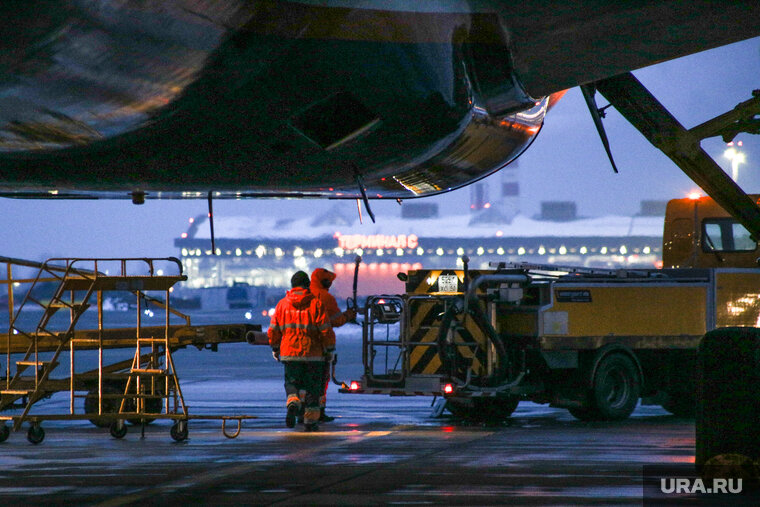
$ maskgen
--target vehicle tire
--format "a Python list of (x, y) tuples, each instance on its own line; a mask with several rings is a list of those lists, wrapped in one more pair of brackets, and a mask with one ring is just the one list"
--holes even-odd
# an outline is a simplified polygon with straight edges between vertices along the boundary
[[(147, 398), (145, 401), (145, 411), (149, 413), (161, 413), (163, 406), (163, 399), (153, 398)], [(131, 418), (126, 421), (132, 425), (139, 425), (143, 423), (149, 424), (156, 420), (153, 418)], [(136, 411), (134, 399), (127, 399), (126, 410), (129, 411)]]
[(667, 400), (661, 405), (665, 410), (678, 417), (693, 418), (696, 416), (696, 398), (693, 393), (672, 391), (667, 393)]
[(36, 445), (40, 443), (44, 440), (45, 434), (44, 430), (38, 423), (30, 424), (27, 434), (27, 440), (31, 443)]
[(115, 438), (120, 439), (127, 435), (127, 426), (124, 420), (114, 420), (110, 425), (110, 434)]
[(3, 423), (0, 427), (0, 442), (4, 442), (5, 441), (9, 438), (10, 430), (9, 426)]
[(640, 382), (638, 370), (630, 357), (621, 353), (612, 353), (602, 359), (595, 374), (593, 382), (592, 397), (595, 409), (601, 419), (606, 420), (622, 420), (627, 418), (635, 408), (640, 396)]
[[(98, 414), (98, 392), (97, 385), (89, 390), (88, 395), (84, 400), (84, 410), (86, 414)], [(121, 399), (111, 398), (103, 398), (103, 414), (111, 414), (118, 413), (121, 403)], [(119, 383), (109, 382), (103, 382), (103, 394), (122, 394), (124, 391), (124, 385)], [(94, 425), (101, 428), (109, 428), (113, 419), (105, 417), (94, 417), (88, 420)]]
[(173, 440), (180, 442), (188, 438), (188, 426), (187, 421), (181, 420), (172, 425), (170, 431), (170, 435)]
[(446, 407), (455, 417), (477, 421), (495, 421), (502, 420), (510, 416), (518, 406), (519, 402), (519, 398), (515, 396), (506, 396), (508, 397), (487, 398), (483, 397), (467, 398), (452, 398), (447, 400)]

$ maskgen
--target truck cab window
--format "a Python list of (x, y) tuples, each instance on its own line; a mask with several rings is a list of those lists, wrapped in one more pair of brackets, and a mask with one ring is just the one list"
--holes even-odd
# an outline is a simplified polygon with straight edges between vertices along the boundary
[(749, 231), (742, 225), (735, 220), (728, 218), (723, 219), (707, 219), (703, 221), (702, 232), (703, 239), (702, 244), (702, 249), (707, 252), (714, 251), (730, 252), (741, 251), (754, 251), (757, 247), (756, 242), (752, 240)]

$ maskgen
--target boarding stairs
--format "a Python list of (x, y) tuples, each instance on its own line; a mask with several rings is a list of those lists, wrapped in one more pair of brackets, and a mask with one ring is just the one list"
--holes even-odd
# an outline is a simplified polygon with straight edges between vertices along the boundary
[[(187, 412), (176, 375), (169, 345), (169, 305), (146, 295), (142, 291), (165, 291), (168, 300), (169, 289), (176, 283), (185, 279), (178, 261), (178, 275), (164, 276), (154, 269), (153, 259), (51, 259), (41, 265), (35, 278), (21, 281), (31, 282), (31, 286), (11, 319), (8, 336), (5, 388), (0, 391), (0, 411), (11, 406), (23, 407), (23, 414), (15, 419), (14, 431), (20, 427), (34, 403), (54, 392), (59, 391), (50, 375), (60, 362), (61, 354), (68, 349), (70, 353), (71, 414), (74, 414), (74, 398), (79, 397), (95, 398), (85, 402), (98, 415), (105, 413), (104, 404), (114, 399), (120, 404), (119, 412), (139, 419), (149, 405), (149, 412), (160, 412), (161, 405), (145, 401), (165, 399), (167, 414), (170, 408), (170, 394), (174, 400), (174, 412), (180, 404), (183, 414)], [(136, 349), (129, 371), (122, 373), (104, 373), (102, 366), (102, 338), (76, 338), (75, 328), (80, 317), (94, 303), (98, 308), (99, 329), (103, 325), (102, 316), (103, 295), (104, 291), (129, 291), (138, 298)], [(76, 376), (74, 369), (74, 356), (77, 346), (92, 348), (93, 344), (99, 348), (99, 362), (98, 389), (87, 394), (75, 394)], [(164, 336), (140, 337), (141, 304), (142, 300), (166, 309), (166, 323)], [(29, 343), (21, 359), (15, 362), (15, 371), (11, 370), (11, 341), (20, 339)], [(33, 329), (20, 318), (31, 307), (42, 308), (42, 314)], [(34, 289), (53, 282), (57, 286), (49, 300), (43, 300)], [(130, 260), (148, 265), (147, 274), (133, 276)], [(39, 343), (44, 340), (47, 344), (52, 340), (56, 345), (43, 361)], [(53, 323), (54, 318), (60, 311), (68, 311), (68, 323), (62, 331), (60, 321)], [(103, 385), (111, 380), (124, 387), (124, 392), (112, 392)], [(98, 267), (109, 261), (108, 267), (117, 266), (115, 275), (101, 272)]]

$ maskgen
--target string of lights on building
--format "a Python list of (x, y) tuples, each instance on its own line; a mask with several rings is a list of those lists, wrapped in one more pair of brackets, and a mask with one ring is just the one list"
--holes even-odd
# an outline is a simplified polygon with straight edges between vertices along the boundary
[(253, 286), (286, 287), (293, 272), (299, 269), (309, 272), (317, 267), (325, 267), (341, 274), (354, 271), (354, 256), (362, 256), (361, 269), (365, 280), (381, 286), (383, 277), (395, 278), (396, 272), (423, 269), (462, 267), (462, 256), (468, 256), (470, 269), (487, 269), (490, 262), (522, 262), (604, 267), (656, 267), (661, 255), (662, 215), (656, 216), (610, 217), (556, 221), (514, 217), (509, 224), (473, 222), (472, 217), (432, 217), (413, 220), (393, 218), (380, 219), (377, 224), (359, 224), (334, 216), (270, 222), (250, 217), (215, 217), (216, 252), (212, 252), (206, 217), (192, 218), (189, 229), (174, 241), (189, 279), (184, 286), (191, 288), (232, 286), (236, 282)]

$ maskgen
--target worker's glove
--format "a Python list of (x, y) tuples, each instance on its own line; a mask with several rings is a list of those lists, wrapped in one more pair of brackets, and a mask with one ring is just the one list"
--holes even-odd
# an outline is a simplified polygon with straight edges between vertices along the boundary
[(280, 360), (280, 354), (279, 349), (272, 348), (272, 356), (274, 359), (275, 360), (279, 362)]
[(333, 360), (335, 353), (334, 349), (327, 349), (324, 351), (324, 355), (325, 361), (330, 364)]
[(346, 317), (348, 321), (354, 321), (356, 318), (356, 314), (357, 316), (356, 310), (353, 308), (349, 308), (344, 312), (344, 316)]

